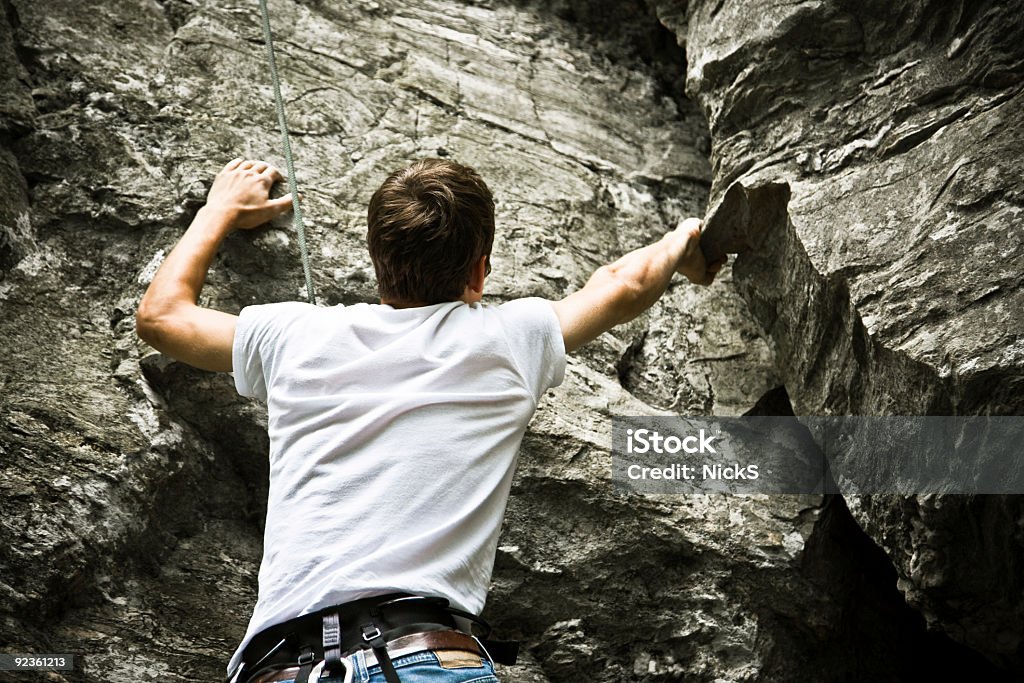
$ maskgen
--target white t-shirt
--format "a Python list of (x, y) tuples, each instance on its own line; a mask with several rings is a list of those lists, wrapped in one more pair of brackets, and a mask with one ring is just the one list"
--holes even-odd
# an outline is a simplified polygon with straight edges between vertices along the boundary
[(270, 445), (270, 485), (258, 599), (244, 639), (227, 667), (232, 671), (250, 637), (267, 627), (330, 605), (397, 591), (447, 597), (453, 605), (477, 614), (483, 608), (520, 442), (542, 394), (563, 380), (566, 358), (559, 323), (549, 300), (527, 297), (496, 306), (457, 301), (401, 310), (377, 303), (325, 308), (294, 302), (245, 307), (238, 316), (233, 349), (234, 380), (239, 393), (267, 402)]

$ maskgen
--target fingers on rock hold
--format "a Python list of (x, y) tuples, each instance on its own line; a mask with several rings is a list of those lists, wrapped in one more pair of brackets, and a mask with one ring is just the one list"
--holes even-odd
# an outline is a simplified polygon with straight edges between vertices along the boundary
[(270, 200), (271, 204), (279, 208), (283, 211), (292, 205), (293, 201), (292, 194), (288, 193), (278, 198)]

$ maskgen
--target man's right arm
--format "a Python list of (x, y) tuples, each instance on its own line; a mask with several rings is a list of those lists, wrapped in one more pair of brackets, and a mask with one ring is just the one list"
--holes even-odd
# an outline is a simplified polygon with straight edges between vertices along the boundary
[(701, 221), (691, 217), (657, 242), (631, 252), (614, 262), (597, 269), (583, 288), (552, 304), (560, 323), (566, 351), (571, 352), (615, 326), (632, 320), (658, 300), (665, 291), (673, 275), (678, 272), (697, 284), (709, 285), (725, 260), (708, 265), (700, 248)]

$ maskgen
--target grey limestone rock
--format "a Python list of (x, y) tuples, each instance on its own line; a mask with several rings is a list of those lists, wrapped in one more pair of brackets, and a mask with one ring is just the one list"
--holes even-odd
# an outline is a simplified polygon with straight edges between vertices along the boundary
[[(705, 110), (712, 138), (712, 205), (726, 209), (711, 214), (707, 248), (740, 252), (733, 271), (738, 289), (772, 342), (781, 375), (798, 414), (921, 415), (1019, 415), (1024, 409), (1024, 232), (1022, 226), (1021, 150), (1024, 145), (1024, 44), (1020, 2), (815, 2), (781, 5), (727, 2), (655, 3), (688, 52), (687, 92)], [(1024, 503), (1020, 497), (941, 497), (873, 498), (850, 501), (855, 517), (896, 563), (902, 591), (932, 626), (1020, 674), (1024, 671)], [(743, 204), (749, 191), (770, 184), (786, 186), (791, 197), (780, 216), (777, 202)], [(732, 205), (749, 208), (748, 229), (737, 242)]]

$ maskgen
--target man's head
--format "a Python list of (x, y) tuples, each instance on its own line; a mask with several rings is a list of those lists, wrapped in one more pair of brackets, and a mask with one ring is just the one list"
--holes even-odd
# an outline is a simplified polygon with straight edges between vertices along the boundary
[(381, 301), (405, 305), (425, 305), (460, 299), (482, 258), (489, 258), (495, 230), (493, 197), (486, 184), (473, 169), (449, 160), (426, 159), (391, 174), (373, 196), (368, 209), (368, 248), (375, 268)]

